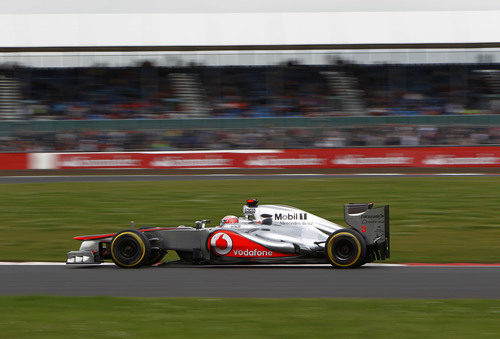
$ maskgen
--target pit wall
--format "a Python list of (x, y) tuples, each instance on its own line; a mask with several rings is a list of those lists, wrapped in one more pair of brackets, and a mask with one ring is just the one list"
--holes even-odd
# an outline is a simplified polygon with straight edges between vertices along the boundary
[(463, 167), (500, 167), (500, 146), (485, 146), (481, 147), (447, 147), (347, 148), (325, 149), (287, 149), (212, 151), (176, 151), (142, 152), (48, 153), (0, 153), (0, 170), (47, 169), (199, 169), (236, 169), (247, 168), (251, 169), (288, 168), (325, 168), (336, 169), (349, 168), (402, 167), (406, 168), (417, 167), (440, 167), (444, 168)]

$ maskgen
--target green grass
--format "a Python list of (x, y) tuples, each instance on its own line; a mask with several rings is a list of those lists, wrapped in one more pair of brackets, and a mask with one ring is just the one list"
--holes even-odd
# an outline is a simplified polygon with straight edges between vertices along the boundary
[(453, 177), (393, 178), (347, 178), (292, 180), (233, 180), (157, 182), (75, 183), (40, 184), (1, 184), (0, 205), (0, 260), (50, 260), (63, 261), (67, 251), (78, 248), (79, 242), (72, 240), (72, 236), (117, 231), (129, 227), (130, 220), (134, 220), (137, 226), (176, 226), (180, 224), (191, 225), (195, 219), (209, 218), (218, 223), (221, 217), (227, 214), (241, 214), (242, 204), (247, 197), (258, 197), (262, 203), (278, 203), (292, 205), (339, 223), (343, 224), (343, 204), (349, 202), (373, 202), (391, 205), (392, 253), (391, 261), (396, 262), (496, 262), (500, 261), (500, 226), (499, 199), (500, 177)]
[(270, 299), (158, 298), (152, 299), (136, 298), (88, 297), (25, 297), (0, 297), (0, 333), (3, 338), (81, 338), (124, 337), (149, 338), (153, 337), (174, 338), (263, 338), (322, 338), (331, 337), (344, 338), (348, 337), (371, 338), (379, 337), (392, 338), (497, 338), (500, 331), (500, 300), (424, 300), (296, 299)]

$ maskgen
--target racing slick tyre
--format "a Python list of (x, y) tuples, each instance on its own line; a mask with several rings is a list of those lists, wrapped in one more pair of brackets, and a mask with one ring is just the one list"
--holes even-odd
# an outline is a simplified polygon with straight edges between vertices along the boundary
[(366, 242), (362, 235), (356, 231), (351, 229), (341, 229), (331, 234), (327, 240), (325, 248), (326, 255), (331, 265), (337, 268), (353, 268), (358, 267), (364, 264), (367, 250), (366, 249)]
[(146, 263), (151, 253), (151, 246), (148, 238), (143, 233), (133, 229), (125, 230), (118, 233), (113, 237), (111, 244), (111, 254), (113, 262), (118, 266), (124, 268), (137, 268)]

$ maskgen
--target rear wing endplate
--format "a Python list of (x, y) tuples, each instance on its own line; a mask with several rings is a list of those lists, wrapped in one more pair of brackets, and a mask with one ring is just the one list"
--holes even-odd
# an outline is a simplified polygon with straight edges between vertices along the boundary
[(351, 203), (344, 205), (344, 219), (347, 224), (362, 234), (366, 240), (368, 246), (372, 247), (378, 258), (383, 260), (390, 257), (390, 234), (389, 211), (389, 205), (373, 208), (373, 203)]

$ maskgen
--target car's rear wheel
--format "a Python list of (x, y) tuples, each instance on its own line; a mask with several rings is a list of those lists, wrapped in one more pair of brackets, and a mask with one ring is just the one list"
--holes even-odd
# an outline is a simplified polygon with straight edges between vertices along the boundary
[(133, 229), (125, 230), (120, 232), (113, 237), (111, 244), (111, 254), (113, 262), (119, 267), (128, 268), (136, 268), (145, 264), (150, 257), (151, 251), (151, 246), (148, 238), (142, 233)]
[(342, 229), (331, 234), (326, 243), (325, 249), (327, 257), (332, 266), (339, 268), (351, 268), (358, 267), (365, 263), (366, 251), (366, 242), (362, 235), (356, 231), (351, 229)]

